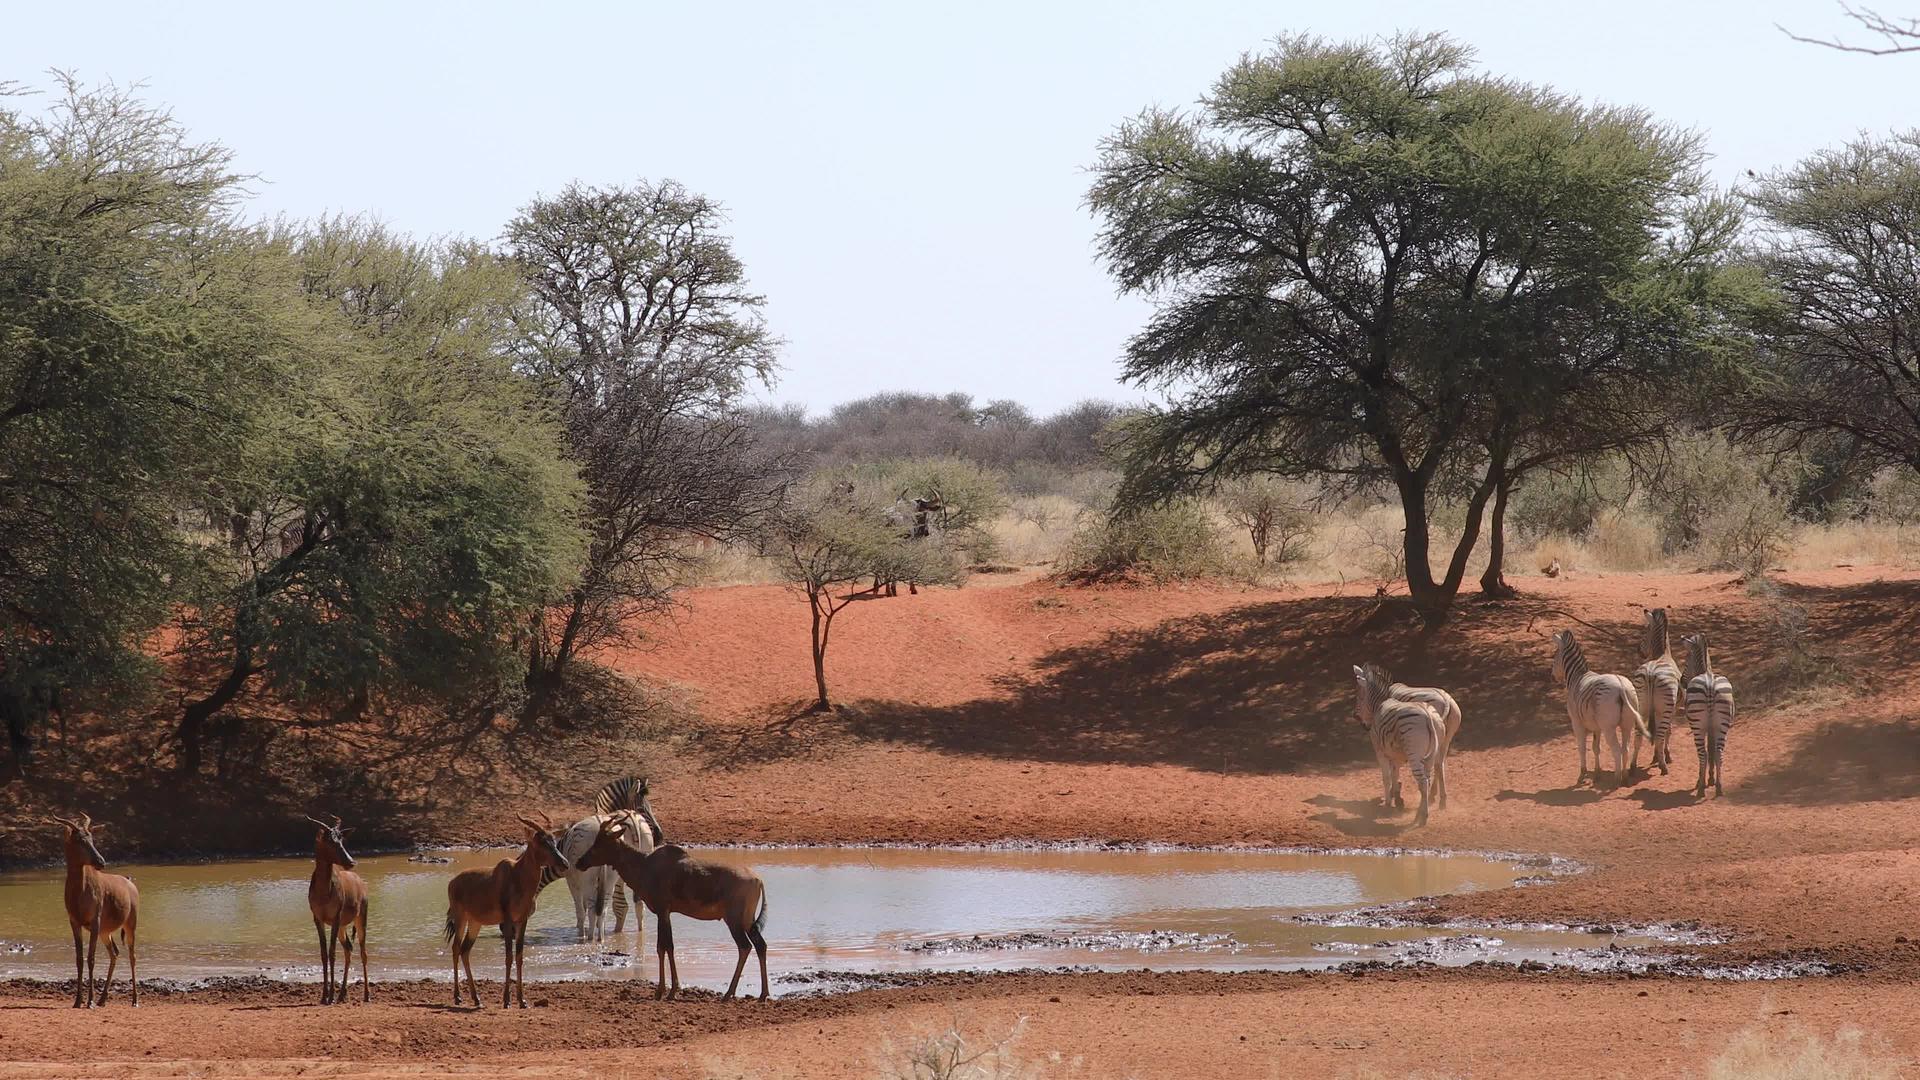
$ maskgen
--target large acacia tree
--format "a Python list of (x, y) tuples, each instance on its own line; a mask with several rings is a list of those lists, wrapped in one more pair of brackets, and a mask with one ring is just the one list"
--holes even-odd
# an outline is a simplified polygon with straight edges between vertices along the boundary
[(749, 386), (772, 376), (777, 342), (759, 313), (764, 299), (750, 290), (717, 204), (670, 181), (600, 189), (577, 185), (526, 206), (506, 230), (506, 245), (532, 296), (516, 312), (518, 363), (542, 386), (563, 422), (568, 453), (586, 484), (590, 548), (576, 586), (533, 630), (527, 677), (537, 696), (557, 684), (581, 649), (633, 630), (636, 618), (663, 606), (691, 560), (692, 540), (743, 538), (777, 505), (788, 481), (780, 464), (759, 451), (738, 403)]
[[(1720, 328), (1719, 306), (1737, 289), (1720, 266), (1736, 225), (1730, 205), (1704, 196), (1699, 138), (1658, 124), (1639, 110), (1587, 105), (1558, 93), (1473, 73), (1470, 50), (1439, 35), (1353, 45), (1292, 37), (1229, 68), (1194, 113), (1150, 109), (1105, 141), (1089, 200), (1101, 220), (1100, 247), (1122, 288), (1154, 297), (1159, 310), (1128, 348), (1127, 379), (1171, 392), (1174, 402), (1128, 425), (1123, 503), (1153, 500), (1237, 474), (1268, 473), (1391, 486), (1405, 514), (1404, 556), (1412, 601), (1430, 618), (1442, 617), (1457, 594), (1486, 516), (1527, 469), (1658, 433), (1670, 397), (1710, 354), (1702, 341)], [(1466, 527), (1436, 575), (1430, 515), (1442, 499), (1464, 502)]]

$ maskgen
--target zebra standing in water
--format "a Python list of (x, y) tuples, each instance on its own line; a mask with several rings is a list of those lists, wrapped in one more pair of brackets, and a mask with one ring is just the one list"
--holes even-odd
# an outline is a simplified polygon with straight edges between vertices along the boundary
[(1681, 714), (1682, 686), (1681, 673), (1671, 654), (1667, 610), (1660, 608), (1646, 610), (1641, 655), (1646, 662), (1636, 672), (1639, 686), (1639, 711), (1650, 732), (1654, 765), (1659, 767), (1662, 775), (1668, 774), (1671, 761), (1670, 738), (1677, 719)]
[[(650, 805), (646, 780), (630, 776), (610, 782), (596, 794), (594, 814), (571, 825), (561, 837), (559, 845), (571, 864), (577, 863), (598, 836), (599, 830), (617, 821), (626, 824), (621, 841), (645, 855), (665, 839)], [(571, 869), (564, 873), (575, 905), (577, 934), (580, 941), (601, 941), (605, 939), (604, 918), (610, 901), (615, 917), (614, 935), (623, 932), (628, 906), (626, 891), (610, 866), (585, 870)], [(561, 875), (549, 869), (542, 872), (541, 889)], [(636, 912), (636, 929), (642, 925)]]
[(1423, 826), (1428, 820), (1433, 778), (1438, 770), (1446, 744), (1446, 726), (1440, 714), (1430, 705), (1420, 702), (1389, 699), (1384, 685), (1378, 685), (1363, 668), (1356, 666), (1354, 670), (1357, 695), (1356, 717), (1367, 730), (1382, 771), (1383, 801), (1389, 805), (1404, 805), (1398, 794), (1398, 768), (1403, 764), (1411, 771), (1421, 799), (1414, 824)]
[[(1429, 687), (1415, 687), (1393, 681), (1385, 669), (1370, 662), (1362, 667), (1370, 684), (1384, 690), (1384, 697), (1402, 701), (1418, 702), (1429, 706), (1443, 719), (1444, 741), (1433, 783), (1435, 807), (1443, 809), (1447, 807), (1450, 785), (1447, 764), (1451, 747), (1461, 725), (1462, 713), (1456, 700), (1445, 690)], [(1396, 789), (1395, 802), (1399, 798)]]
[(1684, 638), (1687, 655), (1685, 671), (1685, 707), (1696, 748), (1699, 771), (1694, 795), (1703, 797), (1710, 779), (1716, 795), (1722, 794), (1721, 771), (1723, 748), (1736, 716), (1734, 693), (1729, 680), (1713, 671), (1706, 636), (1701, 633)]
[[(1587, 779), (1587, 735), (1604, 736), (1613, 753), (1618, 783), (1624, 785), (1628, 780), (1627, 739), (1633, 738), (1633, 756), (1636, 761), (1640, 743), (1646, 732), (1636, 705), (1636, 694), (1632, 683), (1622, 675), (1592, 672), (1570, 630), (1554, 632), (1555, 651), (1552, 666), (1553, 678), (1566, 688), (1568, 715), (1580, 758), (1580, 773), (1575, 786)], [(1600, 771), (1599, 750), (1595, 745), (1595, 775)]]

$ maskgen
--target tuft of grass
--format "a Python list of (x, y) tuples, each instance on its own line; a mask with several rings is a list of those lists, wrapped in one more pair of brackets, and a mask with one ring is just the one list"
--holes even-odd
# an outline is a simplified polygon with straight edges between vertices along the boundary
[(1736, 1034), (1730, 1046), (1707, 1065), (1706, 1080), (1891, 1080), (1901, 1074), (1905, 1063), (1889, 1055), (1884, 1048), (1870, 1041), (1859, 1030), (1845, 1029), (1826, 1039), (1803, 1031), (1775, 1033), (1756, 1023)]
[(1081, 1074), (1082, 1064), (1078, 1058), (1069, 1059), (1056, 1052), (1035, 1057), (1024, 1056), (1016, 1047), (1025, 1031), (1026, 1017), (1022, 1017), (1003, 1035), (967, 1034), (958, 1020), (943, 1030), (922, 1034), (900, 1044), (889, 1038), (882, 1046), (875, 1073), (876, 1080), (1048, 1080)]

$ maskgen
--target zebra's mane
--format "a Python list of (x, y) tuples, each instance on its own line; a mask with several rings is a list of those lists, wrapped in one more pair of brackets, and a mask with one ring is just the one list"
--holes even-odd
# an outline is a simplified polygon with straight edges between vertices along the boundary
[(1390, 696), (1389, 681), (1384, 670), (1370, 663), (1358, 667), (1356, 677), (1359, 696), (1365, 707), (1366, 715), (1365, 719), (1369, 721), (1377, 714), (1381, 706)]
[(628, 776), (610, 782), (597, 793), (594, 801), (595, 813), (603, 816), (611, 814), (618, 810), (639, 810), (648, 794), (648, 784), (643, 778)]
[(1690, 681), (1698, 675), (1712, 672), (1709, 647), (1705, 633), (1691, 635), (1684, 639), (1687, 649), (1687, 658), (1683, 676), (1685, 680)]
[(1642, 644), (1643, 659), (1651, 660), (1670, 655), (1670, 642), (1667, 609), (1663, 608), (1648, 609), (1648, 617)]
[(1570, 630), (1563, 630), (1556, 633), (1556, 652), (1565, 676), (1569, 682), (1573, 682), (1592, 670), (1584, 657), (1584, 653)]

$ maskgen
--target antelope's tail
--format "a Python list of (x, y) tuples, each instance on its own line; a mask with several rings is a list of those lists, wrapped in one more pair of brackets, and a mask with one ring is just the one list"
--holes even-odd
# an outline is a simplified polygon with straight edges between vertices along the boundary
[(457, 931), (457, 919), (455, 911), (450, 907), (447, 912), (443, 932), (445, 941), (451, 944)]
[(752, 925), (755, 933), (763, 933), (768, 913), (768, 902), (765, 890), (763, 886), (759, 911)]

